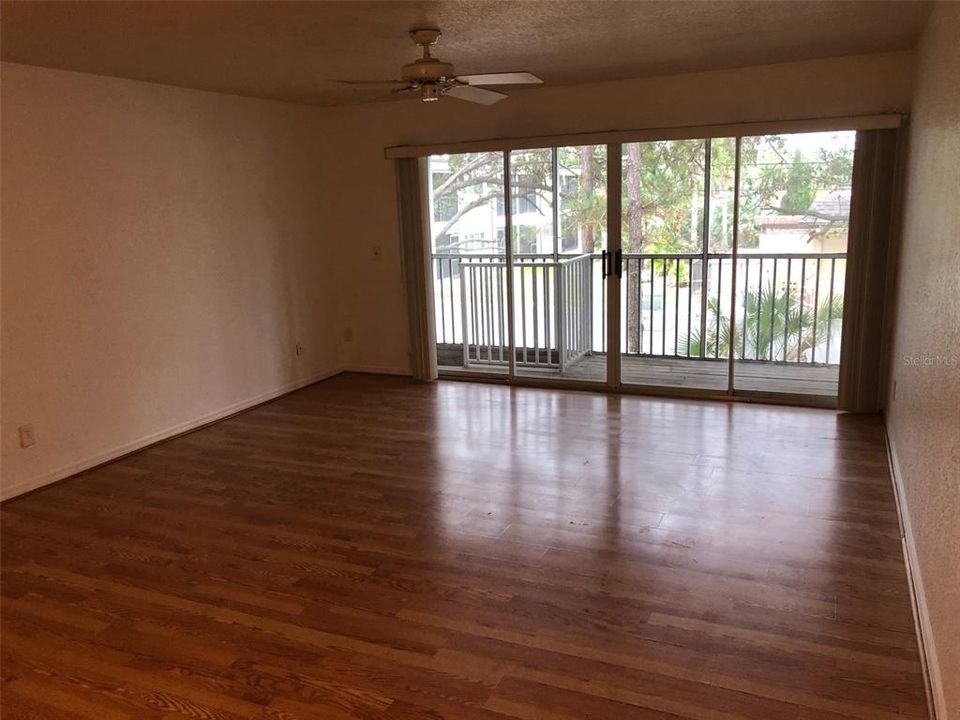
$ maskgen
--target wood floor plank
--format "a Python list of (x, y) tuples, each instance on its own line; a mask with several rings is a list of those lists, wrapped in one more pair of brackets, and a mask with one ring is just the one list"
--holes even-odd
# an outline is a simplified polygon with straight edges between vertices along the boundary
[(604, 395), (453, 382), (418, 384), (399, 378), (343, 375), (5, 504), (0, 509), (3, 537), (0, 594), (0, 707), (4, 718), (192, 718), (460, 720), (623, 718), (698, 720), (926, 719), (927, 710), (880, 419), (841, 415), (825, 410)]

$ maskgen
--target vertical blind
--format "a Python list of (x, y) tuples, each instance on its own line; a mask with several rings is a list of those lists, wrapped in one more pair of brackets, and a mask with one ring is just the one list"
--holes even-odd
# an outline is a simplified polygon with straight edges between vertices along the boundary
[(838, 409), (853, 412), (876, 412), (881, 408), (887, 317), (886, 309), (889, 292), (889, 259), (898, 228), (898, 177), (901, 130), (896, 129), (858, 131), (854, 159), (844, 316), (842, 331), (838, 399)]
[(402, 254), (402, 269), (407, 301), (410, 342), (411, 373), (415, 379), (426, 381), (437, 379), (434, 314), (431, 294), (432, 284), (430, 279), (431, 261), (426, 241), (429, 236), (427, 225), (429, 219), (426, 196), (427, 158), (405, 158), (397, 160), (398, 200)]

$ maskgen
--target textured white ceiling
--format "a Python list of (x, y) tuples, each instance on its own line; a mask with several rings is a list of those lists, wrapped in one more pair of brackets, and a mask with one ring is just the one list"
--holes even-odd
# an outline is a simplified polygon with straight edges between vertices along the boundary
[(416, 26), (439, 26), (444, 34), (435, 54), (455, 64), (458, 73), (529, 70), (551, 84), (568, 84), (913, 48), (931, 7), (929, 2), (731, 1), (612, 2), (543, 0), (518, 2), (10, 2), (2, 2), (2, 56), (3, 60), (238, 94), (325, 105), (359, 102), (381, 95), (380, 88), (343, 86), (327, 81), (332, 78), (381, 79), (397, 78), (400, 66), (418, 55), (406, 32)]

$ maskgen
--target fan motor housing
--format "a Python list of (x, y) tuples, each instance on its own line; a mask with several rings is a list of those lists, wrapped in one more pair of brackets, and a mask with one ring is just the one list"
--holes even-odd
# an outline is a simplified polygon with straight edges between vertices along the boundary
[(454, 76), (453, 65), (433, 58), (423, 58), (402, 67), (402, 76), (404, 80), (415, 81), (437, 81)]

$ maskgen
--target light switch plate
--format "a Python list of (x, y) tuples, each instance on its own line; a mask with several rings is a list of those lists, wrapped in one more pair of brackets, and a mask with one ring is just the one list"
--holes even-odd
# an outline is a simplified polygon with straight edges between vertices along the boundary
[(36, 439), (33, 424), (26, 424), (19, 427), (20, 446), (24, 448), (30, 447), (36, 444)]

